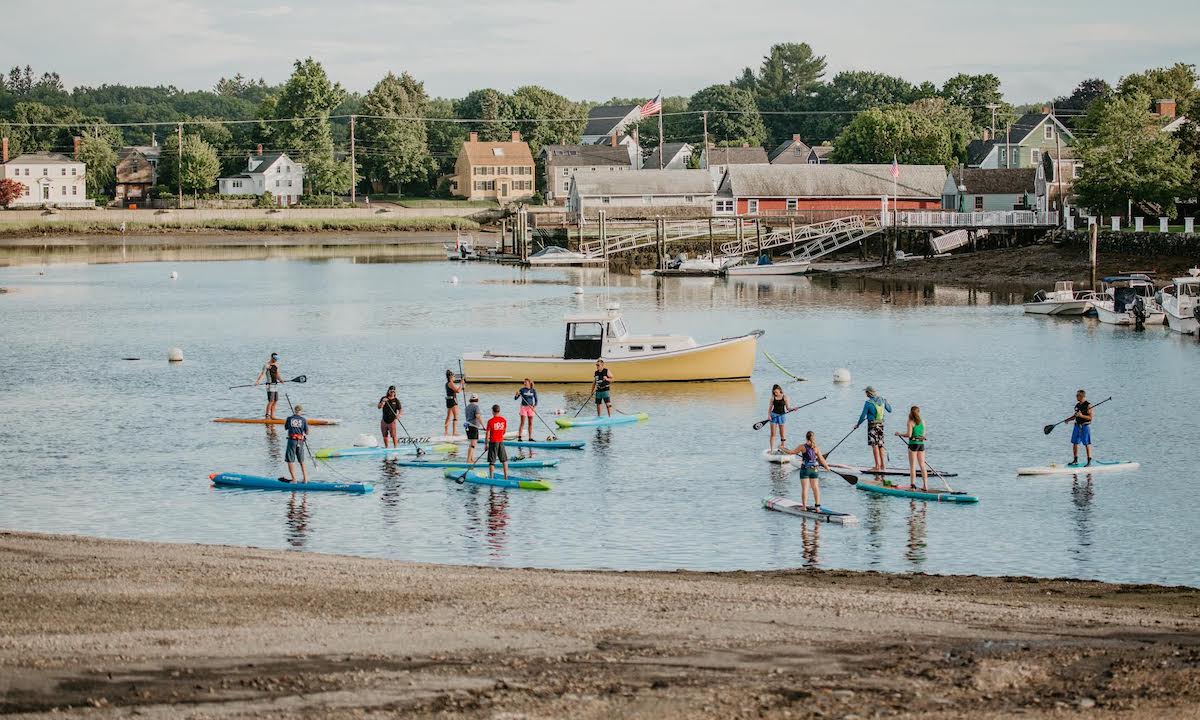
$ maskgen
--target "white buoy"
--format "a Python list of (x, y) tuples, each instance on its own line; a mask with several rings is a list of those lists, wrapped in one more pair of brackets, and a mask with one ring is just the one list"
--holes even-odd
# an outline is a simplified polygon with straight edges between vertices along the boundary
[(182, 362), (184, 358), (182, 349), (178, 348), (171, 348), (168, 352), (168, 358), (169, 362)]
[(583, 287), (579, 286), (577, 286), (574, 290), (574, 294), (577, 295), (583, 295), (584, 291)]
[(454, 275), (455, 276), (451, 276), (450, 281), (449, 279), (450, 284), (455, 285), (459, 283), (459, 279), (458, 276)]
[(833, 383), (851, 383), (851, 374), (849, 370), (845, 368), (837, 368), (833, 374)]
[(360, 434), (356, 439), (353, 446), (360, 447), (378, 447), (378, 440), (372, 435), (368, 434)]
[(178, 278), (178, 272), (174, 271), (173, 270), (170, 274), (170, 279), (174, 280)]

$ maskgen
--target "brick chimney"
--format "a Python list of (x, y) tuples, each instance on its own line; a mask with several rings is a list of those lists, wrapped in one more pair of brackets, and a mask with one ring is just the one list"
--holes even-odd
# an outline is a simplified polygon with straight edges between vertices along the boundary
[(521, 141), (521, 136), (519, 131), (511, 131), (511, 142), (517, 143)]
[(8, 163), (9, 141), (8, 137), (3, 137), (0, 141), (0, 163)]
[(1155, 113), (1161, 117), (1167, 119), (1172, 119), (1176, 117), (1177, 109), (1177, 102), (1173, 99), (1159, 99), (1155, 101)]
[(610, 145), (614, 148), (618, 147), (618, 142), (617, 138), (616, 133), (610, 134)]
[(256, 147), (256, 155), (261, 157), (263, 154), (263, 146), (260, 142)]
[(801, 135), (799, 134), (793, 134), (792, 137), (792, 141), (798, 143), (802, 142)]
[(73, 158), (76, 162), (79, 160), (81, 141), (81, 137), (76, 135), (73, 139)]
[(469, 133), (469, 138), (468, 142), (474, 143), (478, 142), (478, 132), (473, 131)]

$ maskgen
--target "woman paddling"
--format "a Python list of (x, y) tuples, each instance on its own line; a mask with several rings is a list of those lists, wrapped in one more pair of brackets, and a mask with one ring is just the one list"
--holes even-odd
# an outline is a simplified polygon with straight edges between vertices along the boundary
[(774, 451), (777, 446), (775, 440), (777, 428), (779, 437), (778, 448), (783, 449), (786, 445), (786, 433), (785, 429), (786, 413), (791, 410), (790, 401), (779, 384), (775, 384), (772, 388), (768, 409), (770, 432), (769, 450)]
[(402, 406), (397, 397), (395, 386), (391, 385), (387, 390), (385, 396), (381, 397), (377, 405), (382, 411), (381, 422), (380, 426), (384, 448), (388, 447), (388, 438), (390, 435), (392, 442), (392, 447), (398, 447), (397, 428), (397, 419), (402, 413)]
[(916, 468), (920, 466), (922, 481), (921, 491), (928, 491), (927, 482), (927, 468), (925, 462), (925, 430), (919, 406), (912, 406), (909, 413), (906, 433), (895, 432), (895, 435), (908, 441), (908, 455), (910, 471), (910, 486), (915, 490)]
[[(528, 425), (529, 440), (534, 441), (533, 432), (535, 409), (538, 404), (538, 396), (532, 379), (525, 377), (522, 387), (513, 395), (514, 399), (520, 399), (518, 441), (522, 439), (522, 434), (527, 423)], [(532, 451), (528, 454), (532, 456)]]
[[(802, 462), (799, 472), (801, 483), (801, 504), (817, 513), (821, 511), (821, 504), (818, 477), (818, 466), (832, 472), (819, 448), (816, 444), (814, 432), (810, 430), (806, 434), (804, 443), (791, 450), (786, 449), (786, 447), (780, 446), (781, 451), (788, 454), (801, 456)], [(807, 507), (807, 495), (810, 484), (812, 489), (815, 504), (813, 508)]]
[(457, 436), (458, 412), (457, 394), (462, 391), (462, 386), (456, 381), (454, 371), (447, 368), (445, 372), (446, 380), (444, 388), (445, 392), (446, 415), (444, 423), (444, 435)]
[(257, 386), (265, 377), (266, 382), (267, 402), (263, 418), (275, 419), (275, 412), (278, 396), (279, 384), (283, 382), (280, 372), (277, 353), (273, 353), (256, 378), (254, 385)]

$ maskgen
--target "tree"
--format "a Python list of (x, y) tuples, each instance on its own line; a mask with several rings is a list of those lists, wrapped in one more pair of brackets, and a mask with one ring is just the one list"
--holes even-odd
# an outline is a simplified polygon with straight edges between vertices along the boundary
[(321, 63), (310, 57), (295, 61), (293, 73), (277, 95), (273, 103), (272, 111), (275, 122), (270, 124), (269, 138), (273, 149), (285, 152), (305, 165), (306, 178), (313, 193), (348, 190), (350, 180), (349, 163), (334, 159), (330, 114), (347, 96), (341, 85), (330, 81)]
[(167, 142), (163, 144), (159, 162), (159, 183), (174, 190), (181, 185), (184, 192), (193, 193), (209, 192), (216, 184), (220, 169), (220, 165), (216, 150), (197, 134), (185, 134), (182, 143), (182, 164), (180, 160), (178, 142)]
[[(761, 145), (767, 140), (767, 132), (753, 94), (748, 91), (726, 84), (710, 86), (695, 93), (688, 102), (689, 111), (708, 111), (708, 132), (711, 143), (733, 145), (748, 144), (752, 146)], [(691, 116), (690, 121), (693, 136), (699, 134), (699, 116)]]
[(1057, 97), (1053, 101), (1053, 105), (1056, 111), (1063, 111), (1068, 117), (1085, 113), (1094, 102), (1110, 97), (1113, 93), (1112, 87), (1102, 78), (1092, 78), (1081, 81), (1075, 88), (1070, 95)]
[(79, 159), (86, 164), (86, 186), (89, 196), (95, 199), (109, 198), (108, 190), (113, 187), (118, 159), (111, 136), (105, 134), (100, 128), (90, 128), (82, 134), (80, 145)]
[[(954, 145), (954, 133), (946, 118), (951, 116), (951, 111), (939, 101), (924, 101), (910, 106), (897, 105), (881, 108), (872, 108), (858, 114), (847, 126), (835, 142), (832, 160), (837, 163), (890, 163), (895, 157), (900, 163), (953, 165), (957, 161)], [(965, 123), (970, 121), (964, 114), (960, 120)]]
[(1141, 93), (1131, 93), (1096, 102), (1089, 112), (1087, 123), (1093, 134), (1081, 138), (1076, 147), (1082, 163), (1081, 175), (1073, 185), (1079, 205), (1100, 212), (1125, 214), (1128, 202), (1156, 204), (1169, 213), (1176, 197), (1186, 192), (1186, 186), (1192, 179), (1193, 158), (1180, 153), (1178, 139), (1161, 131), (1160, 121), (1149, 109), (1151, 96)]
[(1197, 74), (1196, 66), (1191, 64), (1177, 63), (1168, 68), (1156, 68), (1123, 77), (1119, 82), (1117, 90), (1118, 94), (1127, 97), (1138, 94), (1147, 96), (1149, 102), (1159, 99), (1174, 99), (1177, 104), (1177, 114), (1189, 117), (1200, 112), (1200, 91), (1197, 87), (1200, 78)]
[(578, 143), (586, 124), (587, 112), (581, 105), (542, 87), (530, 85), (518, 88), (508, 99), (509, 113), (522, 137), (529, 145), (535, 158), (545, 145)]
[(435, 172), (442, 174), (449, 173), (453, 168), (462, 143), (468, 134), (461, 123), (450, 121), (456, 119), (454, 101), (443, 98), (436, 98), (427, 102), (425, 107), (427, 143), (431, 156), (435, 163)]
[(999, 77), (991, 73), (975, 75), (960, 73), (946, 80), (941, 89), (939, 95), (950, 104), (959, 106), (969, 111), (972, 125), (976, 132), (993, 126), (993, 111), (988, 105), (997, 105), (995, 120), (996, 127), (1002, 127), (1014, 118), (1011, 106), (1004, 101)]
[(456, 103), (455, 112), (459, 119), (469, 121), (466, 125), (468, 130), (477, 132), (482, 141), (505, 141), (511, 137), (511, 131), (517, 128), (510, 115), (512, 108), (505, 94), (493, 89), (488, 88), (473, 91)]
[(380, 187), (393, 186), (399, 193), (403, 185), (417, 180), (425, 181), (434, 164), (429, 151), (426, 124), (422, 118), (426, 102), (424, 85), (405, 72), (399, 78), (389, 72), (363, 99), (361, 110), (364, 116), (359, 123), (364, 158), (362, 164), (366, 178)]
[(1181, 196), (1189, 198), (1200, 198), (1200, 125), (1195, 121), (1189, 121), (1182, 124), (1175, 135), (1178, 145), (1180, 157), (1190, 158), (1192, 173), (1190, 181), (1186, 183), (1185, 191)]
[(826, 69), (826, 57), (815, 55), (808, 43), (784, 43), (771, 46), (768, 56), (764, 57), (757, 74), (749, 68), (744, 69), (741, 76), (732, 83), (734, 87), (752, 93), (772, 143), (778, 143), (794, 132), (800, 116), (792, 114), (812, 107), (814, 97), (819, 88)]
[[(835, 139), (852, 120), (857, 112), (876, 107), (910, 103), (921, 97), (919, 89), (903, 78), (870, 71), (845, 71), (835, 75), (831, 82), (818, 88), (813, 108), (829, 114), (798, 117), (791, 127), (800, 129), (800, 133), (809, 144), (816, 144), (822, 141)], [(930, 92), (933, 88), (925, 88), (925, 92)]]
[(21, 183), (15, 180), (8, 178), (0, 179), (0, 207), (8, 208), (11, 203), (24, 194), (25, 186)]
[[(703, 136), (700, 117), (683, 114), (689, 110), (689, 98), (682, 96), (667, 96), (662, 99), (663, 127), (663, 135), (666, 142), (696, 141)], [(640, 147), (647, 149), (656, 148), (659, 142), (658, 115), (652, 115), (632, 123), (626, 128), (626, 132), (631, 134), (636, 130)], [(610, 104), (644, 104), (649, 98), (631, 98), (626, 102), (613, 102)]]

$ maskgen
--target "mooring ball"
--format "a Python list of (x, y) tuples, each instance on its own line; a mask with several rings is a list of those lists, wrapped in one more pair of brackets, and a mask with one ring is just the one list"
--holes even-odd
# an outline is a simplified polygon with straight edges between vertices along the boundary
[(168, 358), (169, 362), (182, 362), (184, 358), (182, 349), (178, 348), (171, 348), (168, 352)]
[(833, 382), (838, 383), (850, 383), (852, 378), (850, 371), (845, 368), (837, 368), (833, 374)]
[(353, 446), (360, 447), (378, 447), (378, 440), (372, 435), (368, 434), (360, 434), (356, 439)]
[(174, 280), (178, 278), (178, 272), (173, 270), (170, 274), (170, 279)]
[(450, 281), (449, 279), (450, 284), (458, 284), (459, 280), (458, 276), (454, 275), (456, 276), (451, 276)]

